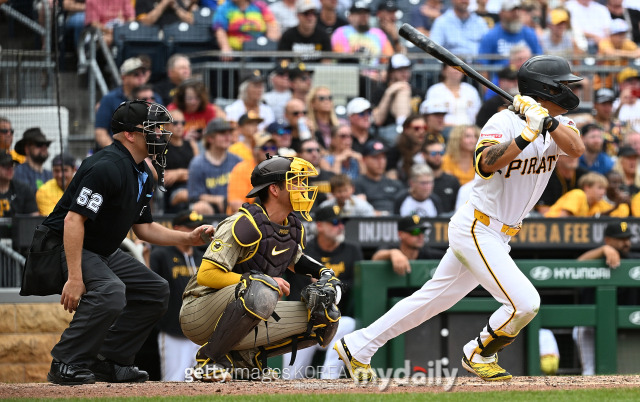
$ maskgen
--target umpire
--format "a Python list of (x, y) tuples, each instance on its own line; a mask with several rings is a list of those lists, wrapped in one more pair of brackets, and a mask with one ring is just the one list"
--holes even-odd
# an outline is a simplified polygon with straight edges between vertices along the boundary
[[(148, 156), (161, 161), (171, 133), (163, 130), (163, 125), (173, 122), (170, 113), (161, 105), (143, 101), (122, 102), (111, 118), (114, 143), (85, 160), (53, 211), (36, 230), (25, 271), (41, 269), (57, 259), (41, 259), (50, 251), (59, 250), (59, 265), (63, 278), (56, 293), (61, 293), (61, 303), (74, 317), (51, 352), (53, 359), (47, 378), (49, 382), (62, 385), (90, 384), (96, 381), (119, 382), (145, 382), (149, 375), (133, 365), (134, 358), (152, 328), (165, 312), (168, 304), (169, 288), (166, 281), (118, 247), (131, 228), (141, 240), (162, 245), (203, 245), (202, 232), (213, 233), (211, 226), (201, 226), (188, 233), (171, 230), (153, 221), (149, 206), (155, 185), (151, 169), (144, 160)], [(25, 289), (24, 281), (21, 294), (36, 294), (33, 289)]]

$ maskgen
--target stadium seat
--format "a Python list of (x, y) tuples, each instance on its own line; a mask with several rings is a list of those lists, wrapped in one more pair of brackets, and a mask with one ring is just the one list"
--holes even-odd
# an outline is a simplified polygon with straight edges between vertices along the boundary
[(164, 27), (164, 39), (170, 50), (170, 54), (177, 53), (181, 53), (188, 54), (198, 52), (213, 50), (218, 48), (213, 34), (209, 25), (204, 25), (188, 24), (184, 22), (178, 22)]
[(214, 14), (210, 8), (204, 7), (194, 13), (194, 25), (205, 25), (210, 27), (212, 26), (213, 18), (213, 14)]
[(266, 36), (261, 36), (252, 40), (244, 42), (242, 50), (245, 51), (267, 51), (272, 52), (273, 56), (257, 57), (250, 57), (246, 59), (246, 61), (255, 62), (275, 62), (275, 52), (277, 51), (278, 43), (270, 40)]
[(114, 27), (114, 44), (117, 48), (116, 57), (116, 64), (121, 65), (124, 60), (144, 54), (148, 56), (151, 60), (152, 66), (152, 80), (161, 78), (165, 75), (166, 61), (169, 53), (167, 45), (161, 38), (161, 31), (159, 27), (155, 26), (147, 26), (134, 21), (126, 24)]

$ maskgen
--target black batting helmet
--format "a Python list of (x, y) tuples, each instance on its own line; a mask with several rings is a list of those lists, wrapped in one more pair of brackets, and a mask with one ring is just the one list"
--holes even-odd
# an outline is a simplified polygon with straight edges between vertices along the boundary
[(570, 64), (563, 58), (558, 56), (544, 55), (539, 56), (535, 56), (526, 61), (520, 68), (517, 75), (520, 94), (539, 98), (550, 101), (567, 110), (572, 110), (578, 107), (580, 100), (565, 83), (570, 83), (582, 80), (582, 78), (572, 74)]

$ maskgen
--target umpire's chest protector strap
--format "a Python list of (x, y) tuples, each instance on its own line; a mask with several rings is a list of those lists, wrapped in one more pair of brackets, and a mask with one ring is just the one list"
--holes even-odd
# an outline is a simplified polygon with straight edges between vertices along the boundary
[(265, 273), (270, 276), (281, 276), (294, 261), (299, 245), (304, 243), (304, 229), (300, 220), (292, 213), (287, 216), (287, 225), (279, 225), (271, 222), (261, 206), (254, 204), (244, 204), (240, 210), (245, 214), (234, 223), (233, 230), (234, 236), (240, 245), (252, 247), (250, 254), (244, 259), (237, 263), (233, 271), (239, 273), (243, 273), (253, 270)]

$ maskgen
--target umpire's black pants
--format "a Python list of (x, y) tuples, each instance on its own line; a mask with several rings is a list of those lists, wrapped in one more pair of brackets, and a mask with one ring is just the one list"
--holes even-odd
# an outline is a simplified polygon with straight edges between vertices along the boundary
[[(86, 292), (82, 297), (77, 310), (69, 326), (63, 333), (60, 340), (54, 347), (51, 353), (53, 358), (65, 363), (88, 367), (95, 362), (97, 354), (123, 365), (132, 365), (137, 353), (155, 324), (167, 310), (169, 297), (169, 287), (167, 281), (122, 250), (118, 250), (107, 258), (83, 249), (82, 254), (82, 271)], [(66, 270), (66, 260), (63, 252), (63, 263)]]

